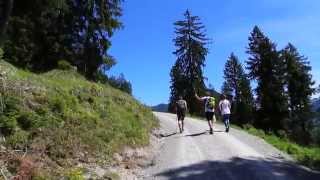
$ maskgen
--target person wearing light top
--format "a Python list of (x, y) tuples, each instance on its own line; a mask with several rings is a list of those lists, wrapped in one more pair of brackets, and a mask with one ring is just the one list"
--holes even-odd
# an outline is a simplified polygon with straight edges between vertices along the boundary
[(206, 96), (202, 97), (199, 97), (195, 92), (195, 98), (200, 101), (203, 102), (204, 102), (205, 108), (206, 119), (207, 119), (210, 131), (209, 129), (209, 132), (211, 134), (213, 134), (213, 121), (215, 121), (215, 116), (214, 112), (215, 104), (215, 98), (211, 96), (210, 92), (206, 92)]
[(222, 96), (221, 100), (222, 99), (219, 103), (219, 109), (221, 113), (221, 114), (223, 117), (223, 121), (225, 125), (226, 129), (225, 131), (228, 133), (229, 132), (230, 124), (231, 107), (231, 105), (229, 101), (226, 97), (226, 95), (222, 95)]

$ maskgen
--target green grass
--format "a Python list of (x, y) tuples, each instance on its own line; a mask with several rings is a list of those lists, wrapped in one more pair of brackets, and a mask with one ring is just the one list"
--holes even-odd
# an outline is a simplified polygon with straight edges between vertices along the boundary
[(235, 128), (239, 129), (244, 130), (250, 134), (263, 138), (264, 140), (278, 149), (290, 155), (299, 163), (313, 169), (320, 170), (320, 147), (314, 147), (310, 146), (308, 147), (302, 146), (293, 142), (289, 140), (285, 137), (279, 137), (273, 134), (268, 134), (266, 133), (262, 130), (257, 129), (251, 126), (244, 126), (244, 128), (241, 128), (237, 126), (232, 126)]
[(127, 94), (106, 85), (90, 82), (73, 70), (56, 70), (43, 74), (38, 75), (22, 70), (18, 69), (3, 61), (0, 61), (0, 73), (7, 72), (0, 81), (0, 110), (2, 115), (0, 117), (0, 130), (6, 137), (6, 146), (10, 149), (23, 149), (28, 148), (30, 152), (44, 152), (48, 159), (61, 167), (69, 167), (75, 165), (73, 160), (81, 154), (85, 154), (99, 162), (110, 162), (113, 154), (121, 149), (125, 146), (138, 147), (148, 145), (149, 141), (149, 133), (158, 123), (150, 110)]

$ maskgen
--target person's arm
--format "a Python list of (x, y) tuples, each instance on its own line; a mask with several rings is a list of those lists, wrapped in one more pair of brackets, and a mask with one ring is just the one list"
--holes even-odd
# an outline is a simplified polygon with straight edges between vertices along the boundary
[(221, 108), (222, 102), (221, 100), (219, 103), (219, 111), (222, 112), (222, 106)]
[(195, 93), (195, 98), (200, 101), (203, 101), (203, 99), (199, 97), (197, 93)]
[(188, 113), (188, 108), (186, 100), (185, 103), (186, 110)]

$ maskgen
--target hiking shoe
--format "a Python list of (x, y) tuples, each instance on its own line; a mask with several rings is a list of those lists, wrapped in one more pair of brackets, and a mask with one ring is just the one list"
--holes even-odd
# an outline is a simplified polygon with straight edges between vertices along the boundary
[(213, 134), (213, 130), (211, 128), (209, 133), (212, 134)]
[(228, 133), (229, 132), (229, 128), (230, 127), (226, 128), (226, 132)]

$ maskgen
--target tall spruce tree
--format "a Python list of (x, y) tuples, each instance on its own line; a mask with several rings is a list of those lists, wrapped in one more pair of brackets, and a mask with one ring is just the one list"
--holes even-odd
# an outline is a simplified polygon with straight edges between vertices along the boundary
[(257, 87), (256, 89), (259, 117), (257, 122), (260, 127), (265, 129), (274, 131), (279, 130), (284, 128), (284, 121), (288, 115), (288, 111), (287, 98), (285, 94), (284, 87), (285, 80), (284, 79), (284, 66), (283, 62), (279, 59), (279, 54), (276, 49), (276, 45), (272, 42), (261, 31), (257, 26), (255, 26), (249, 38), (249, 44), (247, 52), (250, 56), (247, 62), (247, 68), (249, 71), (249, 77), (257, 81)]
[(205, 60), (208, 50), (206, 46), (208, 43), (208, 39), (206, 36), (204, 29), (204, 25), (200, 22), (200, 18), (197, 16), (192, 16), (190, 12), (187, 10), (184, 15), (185, 19), (174, 23), (175, 27), (176, 38), (173, 40), (177, 49), (174, 53), (177, 57), (176, 62), (172, 69), (170, 74), (171, 78), (171, 92), (170, 103), (172, 108), (174, 103), (177, 99), (179, 95), (184, 96), (188, 103), (189, 107), (190, 113), (199, 113), (201, 107), (197, 102), (194, 97), (194, 89), (201, 93), (203, 93), (206, 89), (204, 81), (203, 72), (203, 68), (205, 65)]
[(2, 42), (2, 38), (4, 34), (7, 24), (9, 18), (13, 5), (13, 0), (2, 0), (0, 3), (0, 46)]
[(225, 81), (223, 87), (223, 93), (231, 93), (234, 97), (234, 101), (232, 111), (233, 116), (232, 117), (233, 122), (240, 125), (245, 124), (250, 122), (251, 123), (253, 119), (253, 97), (250, 84), (250, 81), (245, 73), (241, 64), (236, 56), (232, 53), (227, 61), (225, 65), (224, 75)]
[(105, 64), (110, 64), (110, 57), (107, 52), (111, 45), (110, 39), (114, 31), (122, 27), (122, 25), (118, 18), (122, 15), (121, 4), (123, 0), (35, 0), (31, 2), (22, 0), (15, 0), (8, 27), (8, 38), (4, 44), (6, 59), (10, 60), (13, 64), (35, 71), (46, 71), (55, 68), (59, 60), (64, 59), (77, 66), (79, 71), (90, 78), (94, 78), (99, 68)]
[(293, 45), (289, 43), (281, 52), (281, 58), (284, 62), (286, 66), (286, 89), (289, 101), (289, 106), (290, 116), (287, 122), (287, 129), (292, 131), (295, 139), (299, 141), (304, 143), (308, 142), (310, 135), (308, 132), (307, 126), (312, 117), (311, 106), (310, 100), (312, 95), (316, 90), (312, 87), (315, 83), (312, 79), (311, 71), (311, 67), (306, 57), (300, 55), (297, 49)]
[(107, 52), (111, 45), (111, 40), (110, 40), (114, 33), (114, 31), (122, 27), (122, 23), (118, 19), (122, 14), (121, 4), (123, 0), (66, 0), (72, 13), (67, 17), (71, 19), (72, 39), (73, 41), (75, 58), (73, 60), (74, 64), (76, 64), (79, 70), (84, 73), (88, 77), (93, 79), (96, 74), (98, 69), (104, 64), (109, 64), (110, 56)]

